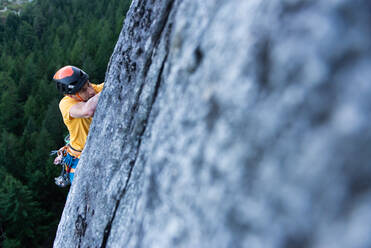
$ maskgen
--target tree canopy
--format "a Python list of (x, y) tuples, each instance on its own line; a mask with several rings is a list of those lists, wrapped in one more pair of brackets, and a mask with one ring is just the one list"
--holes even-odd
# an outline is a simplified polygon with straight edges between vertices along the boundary
[(51, 247), (65, 202), (68, 190), (59, 188), (54, 183), (54, 179), (60, 172), (60, 168), (54, 166), (49, 155), (50, 151), (62, 147), (64, 137), (67, 133), (58, 108), (58, 103), (62, 96), (58, 93), (51, 79), (56, 71), (64, 65), (73, 65), (81, 68), (89, 74), (91, 83), (100, 83), (104, 81), (106, 68), (131, 1), (125, 0), (35, 0), (26, 4), (20, 14), (10, 13), (0, 24), (0, 169), (0, 247)]

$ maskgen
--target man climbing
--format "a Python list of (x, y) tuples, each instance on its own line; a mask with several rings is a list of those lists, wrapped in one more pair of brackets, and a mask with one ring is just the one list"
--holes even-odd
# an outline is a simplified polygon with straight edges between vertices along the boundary
[(69, 142), (67, 146), (65, 146), (59, 154), (65, 169), (68, 175), (65, 179), (67, 181), (58, 181), (56, 177), (56, 184), (63, 187), (69, 185), (73, 180), (75, 170), (80, 158), (81, 153), (85, 145), (90, 125), (96, 109), (99, 97), (104, 85), (104, 83), (98, 85), (90, 83), (88, 74), (76, 67), (72, 66), (65, 66), (56, 72), (53, 78), (59, 91), (65, 95), (60, 101), (59, 106), (64, 122), (69, 132)]

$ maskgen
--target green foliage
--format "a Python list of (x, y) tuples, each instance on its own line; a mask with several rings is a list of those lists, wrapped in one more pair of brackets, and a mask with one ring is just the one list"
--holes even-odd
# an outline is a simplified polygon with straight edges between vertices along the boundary
[(3, 247), (6, 248), (16, 248), (21, 247), (21, 243), (20, 241), (16, 239), (6, 238), (3, 244)]
[(0, 127), (4, 130), (6, 130), (10, 132), (17, 133), (20, 128), (22, 123), (21, 116), (21, 105), (18, 100), (18, 97), (16, 85), (11, 81), (9, 81), (7, 86), (0, 96)]
[(18, 141), (18, 139), (16, 135), (3, 130), (0, 137), (1, 137), (0, 146), (0, 163), (2, 167), (2, 169), (4, 169), (9, 172), (13, 175), (19, 178), (23, 178), (22, 158), (19, 157), (19, 153), (20, 154), (22, 150), (21, 145)]
[(6, 243), (8, 246), (17, 244), (19, 242), (22, 244), (26, 244), (30, 247), (34, 247), (44, 238), (47, 233), (48, 227), (43, 224), (49, 221), (50, 215), (44, 209), (40, 208), (39, 203), (34, 198), (31, 190), (21, 182), (9, 174), (3, 176), (3, 180), (1, 180), (0, 195), (0, 215), (4, 224), (6, 227), (6, 238), (10, 240)]
[(131, 0), (35, 0), (22, 8), (21, 15), (10, 13), (5, 20), (0, 21), (0, 185), (0, 247), (51, 247), (65, 201), (68, 189), (60, 189), (54, 183), (54, 179), (60, 172), (60, 168), (53, 165), (49, 154), (51, 150), (57, 149), (63, 145), (63, 139), (67, 132), (62, 120), (58, 106), (61, 97), (51, 80), (57, 69), (68, 64), (80, 67), (88, 73), (93, 84), (103, 82), (107, 65), (122, 26), (123, 20), (130, 5)]

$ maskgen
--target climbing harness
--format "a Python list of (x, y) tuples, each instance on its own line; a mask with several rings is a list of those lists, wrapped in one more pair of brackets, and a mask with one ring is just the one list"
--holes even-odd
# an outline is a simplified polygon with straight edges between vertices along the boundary
[(60, 187), (66, 187), (70, 185), (71, 184), (71, 180), (69, 176), (69, 173), (73, 173), (77, 164), (75, 164), (75, 159), (80, 157), (82, 151), (76, 150), (69, 144), (69, 136), (68, 134), (65, 138), (65, 146), (61, 147), (59, 150), (55, 150), (51, 151), (50, 155), (53, 156), (57, 155), (56, 156), (53, 163), (56, 165), (61, 165), (61, 168), (62, 167), (60, 176), (55, 178), (55, 184)]

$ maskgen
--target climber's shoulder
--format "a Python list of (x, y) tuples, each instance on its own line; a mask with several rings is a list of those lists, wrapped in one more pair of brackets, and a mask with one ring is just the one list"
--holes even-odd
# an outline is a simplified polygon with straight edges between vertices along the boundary
[(100, 84), (92, 84), (92, 86), (95, 90), (97, 92), (101, 92), (102, 91), (104, 86), (104, 82)]

